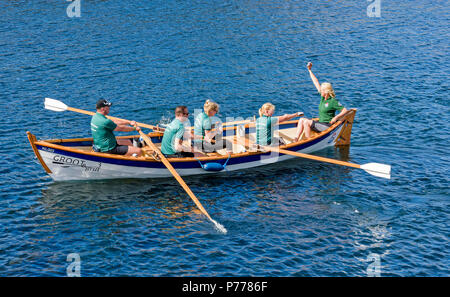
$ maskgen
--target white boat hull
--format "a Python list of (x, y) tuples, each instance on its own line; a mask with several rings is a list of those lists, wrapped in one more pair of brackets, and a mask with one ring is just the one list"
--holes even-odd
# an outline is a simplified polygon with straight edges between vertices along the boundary
[[(152, 167), (151, 163), (146, 166), (139, 166), (114, 164), (110, 159), (106, 159), (102, 162), (89, 160), (81, 154), (74, 156), (65, 154), (65, 151), (60, 151), (47, 147), (38, 147), (38, 150), (43, 160), (50, 170), (49, 175), (56, 181), (83, 180), (113, 179), (128, 178), (164, 178), (173, 176), (166, 168), (156, 167)], [(272, 153), (258, 154), (256, 160), (249, 160), (245, 157), (241, 158), (240, 162), (234, 163), (230, 162), (226, 167), (226, 171), (234, 171), (257, 167), (276, 163), (298, 157), (270, 152)], [(334, 146), (336, 141), (337, 136), (342, 128), (341, 126), (318, 142), (295, 151), (305, 153), (309, 153), (321, 150), (327, 147)], [(209, 174), (213, 174), (218, 172), (207, 171), (202, 168), (198, 162), (190, 162), (188, 168), (176, 168), (177, 172), (182, 176)], [(225, 160), (217, 161), (222, 164), (226, 161)]]

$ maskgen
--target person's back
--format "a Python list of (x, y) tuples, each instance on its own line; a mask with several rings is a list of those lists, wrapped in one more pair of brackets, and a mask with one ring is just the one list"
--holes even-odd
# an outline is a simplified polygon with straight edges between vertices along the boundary
[(277, 128), (278, 124), (291, 119), (304, 113), (299, 112), (291, 114), (286, 114), (282, 116), (277, 117), (273, 116), (275, 110), (275, 106), (267, 101), (259, 110), (259, 115), (261, 116), (257, 119), (255, 124), (256, 128), (256, 144), (263, 145), (277, 145), (284, 144), (284, 141), (280, 138), (274, 137), (274, 133)]
[(142, 152), (140, 148), (134, 147), (133, 148), (131, 140), (127, 139), (117, 139), (112, 131), (120, 131), (125, 132), (138, 131), (141, 129), (136, 126), (136, 121), (118, 120), (116, 119), (112, 120), (107, 118), (112, 103), (104, 99), (100, 99), (96, 105), (97, 112), (93, 116), (91, 120), (91, 131), (93, 139), (93, 149), (98, 152), (131, 156), (140, 156)]
[(273, 135), (273, 127), (275, 123), (276, 125), (276, 118), (272, 118), (271, 116), (262, 115), (257, 119), (255, 124), (256, 128), (256, 143), (262, 145), (270, 145), (272, 141)]
[(194, 138), (194, 142), (198, 143), (203, 141), (204, 138), (206, 134), (206, 131), (208, 131), (212, 129), (211, 119), (210, 118), (206, 113), (207, 112), (203, 112), (199, 114), (198, 114), (194, 121), (194, 134), (196, 137)]
[(185, 130), (184, 124), (187, 120), (189, 115), (188, 107), (181, 105), (175, 108), (175, 118), (165, 129), (161, 145), (161, 151), (166, 157), (173, 158), (194, 157), (194, 149), (189, 145), (183, 145), (184, 136)]
[(179, 119), (175, 118), (165, 129), (161, 144), (161, 152), (166, 155), (172, 155), (177, 153), (176, 149), (175, 148), (175, 141), (179, 140), (183, 140), (183, 137), (185, 129), (183, 124)]
[(103, 115), (97, 112), (92, 118), (91, 123), (91, 129), (92, 135), (94, 142), (93, 142), (95, 149), (101, 152), (105, 152), (114, 149), (117, 145), (116, 139), (113, 132), (117, 125), (112, 121), (108, 119)]

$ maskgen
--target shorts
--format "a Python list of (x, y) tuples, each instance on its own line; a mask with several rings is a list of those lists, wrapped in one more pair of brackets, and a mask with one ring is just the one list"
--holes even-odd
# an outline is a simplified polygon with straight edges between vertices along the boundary
[(128, 151), (128, 146), (124, 145), (115, 145), (117, 146), (113, 149), (108, 151), (106, 151), (102, 153), (116, 154), (121, 155), (125, 155)]
[(231, 149), (232, 147), (232, 143), (231, 143), (227, 140), (220, 138), (219, 140), (213, 139), (217, 142), (211, 143), (206, 141), (198, 142), (194, 142), (194, 145), (197, 149), (202, 151), (208, 153), (214, 152), (218, 150), (225, 149), (228, 147)]
[(316, 132), (321, 132), (329, 128), (332, 125), (329, 123), (323, 122), (313, 121), (311, 125), (311, 129)]
[(165, 154), (163, 155), (167, 158), (181, 158), (194, 157), (194, 153), (188, 152), (178, 152), (174, 154)]

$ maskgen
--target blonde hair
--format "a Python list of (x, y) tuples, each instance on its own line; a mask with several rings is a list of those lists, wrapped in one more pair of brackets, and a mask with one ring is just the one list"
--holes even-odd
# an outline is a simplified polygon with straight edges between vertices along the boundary
[(219, 112), (219, 105), (216, 103), (208, 99), (205, 103), (204, 106), (204, 110), (207, 115), (210, 111), (212, 111)]
[(327, 82), (325, 82), (321, 84), (321, 92), (327, 94), (333, 98), (335, 98), (335, 93), (331, 84)]
[(263, 116), (264, 113), (269, 110), (275, 109), (275, 106), (272, 104), (268, 102), (264, 104), (263, 104), (261, 108), (259, 110), (259, 115), (262, 116)]

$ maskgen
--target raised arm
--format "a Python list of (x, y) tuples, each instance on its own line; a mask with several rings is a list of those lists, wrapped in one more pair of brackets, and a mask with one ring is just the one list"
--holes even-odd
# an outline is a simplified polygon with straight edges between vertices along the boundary
[(318, 80), (314, 74), (313, 73), (311, 69), (312, 67), (312, 63), (310, 62), (308, 62), (307, 67), (308, 70), (311, 78), (318, 92), (321, 93), (321, 89), (320, 84)]

